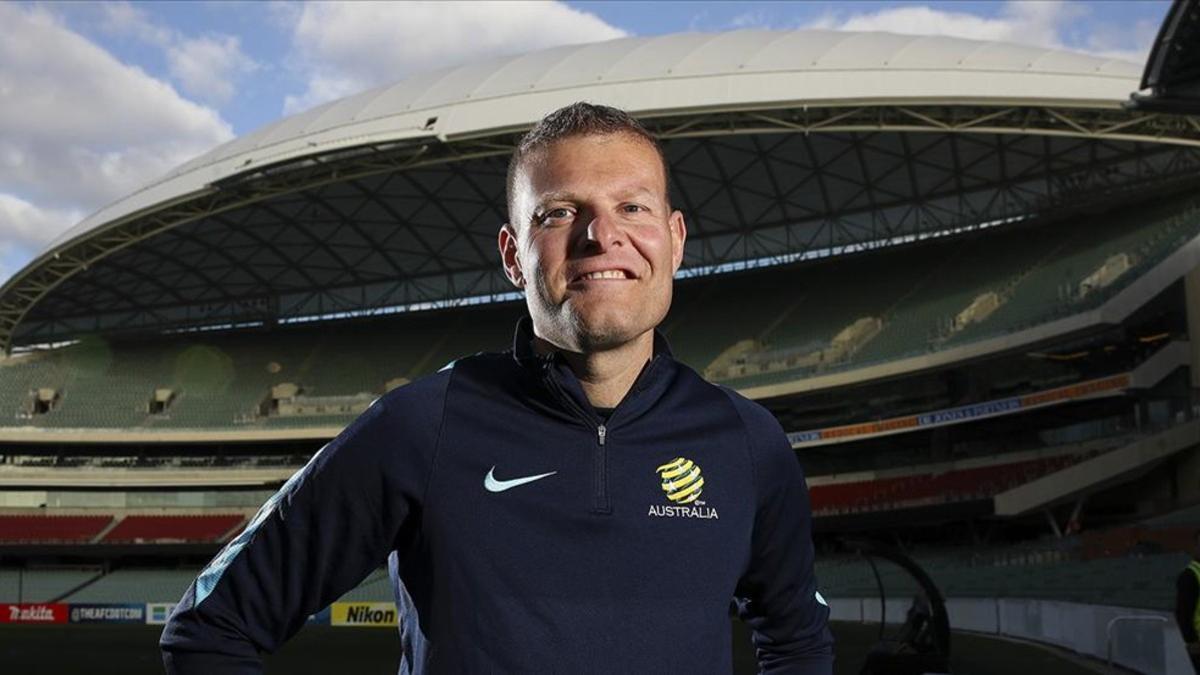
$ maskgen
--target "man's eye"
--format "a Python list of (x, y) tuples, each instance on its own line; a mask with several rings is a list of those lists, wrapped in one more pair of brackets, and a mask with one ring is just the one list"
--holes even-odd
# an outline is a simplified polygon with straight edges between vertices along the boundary
[(624, 211), (628, 213), (635, 213), (640, 212), (646, 209), (640, 205), (636, 204), (627, 204), (623, 206)]
[(558, 207), (543, 212), (535, 219), (538, 223), (543, 224), (570, 219), (572, 214), (570, 209), (565, 207)]

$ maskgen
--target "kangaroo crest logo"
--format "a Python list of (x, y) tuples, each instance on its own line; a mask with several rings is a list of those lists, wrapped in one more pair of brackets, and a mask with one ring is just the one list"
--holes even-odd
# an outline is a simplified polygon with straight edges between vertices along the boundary
[(661, 486), (667, 497), (672, 503), (682, 505), (692, 503), (700, 497), (703, 491), (704, 481), (700, 467), (690, 460), (683, 457), (679, 457), (658, 467), (656, 471), (661, 479)]

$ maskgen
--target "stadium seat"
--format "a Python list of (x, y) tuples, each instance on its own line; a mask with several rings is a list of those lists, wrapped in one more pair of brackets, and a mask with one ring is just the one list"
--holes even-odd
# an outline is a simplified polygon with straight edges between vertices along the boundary
[(131, 543), (177, 541), (188, 542), (217, 542), (224, 541), (234, 528), (245, 521), (245, 516), (238, 514), (228, 515), (198, 515), (166, 516), (128, 515), (100, 540), (105, 543)]
[[(952, 237), (820, 260), (679, 281), (671, 311), (661, 327), (678, 358), (702, 372), (737, 344), (750, 345), (708, 375), (736, 387), (768, 384), (911, 357), (1017, 331), (1100, 305), (1200, 233), (1200, 217), (1195, 199), (1186, 198), (1040, 225), (1035, 238), (1021, 224), (1000, 226), (966, 236)], [(383, 394), (387, 382), (431, 373), (457, 357), (480, 350), (501, 351), (509, 346), (513, 324), (525, 309), (518, 303), (503, 303), (454, 312), (420, 312), (356, 323), (334, 322), (273, 330), (173, 336), (169, 339), (116, 340), (91, 335), (68, 347), (4, 360), (0, 370), (0, 425), (63, 428), (241, 428), (345, 425), (357, 415), (332, 412), (282, 419), (268, 411), (272, 385), (292, 381), (309, 397), (330, 397)], [(1125, 254), (1132, 265), (1109, 284), (1082, 295), (1078, 285), (1114, 256)], [(978, 321), (959, 326), (955, 318), (978, 297), (994, 292), (1000, 304)], [(50, 412), (29, 416), (31, 390), (53, 387), (61, 397)], [(877, 323), (848, 346), (831, 349), (834, 336), (864, 320)], [(149, 402), (158, 388), (170, 388), (176, 396), (161, 414), (151, 414)]]
[(112, 516), (48, 516), (0, 515), (0, 543), (75, 543), (92, 541), (112, 520)]

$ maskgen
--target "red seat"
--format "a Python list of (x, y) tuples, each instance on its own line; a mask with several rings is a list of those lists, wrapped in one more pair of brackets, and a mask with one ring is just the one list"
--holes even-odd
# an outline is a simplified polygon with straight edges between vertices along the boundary
[(112, 516), (53, 516), (39, 515), (33, 516), (5, 515), (0, 517), (0, 542), (9, 543), (35, 543), (88, 542), (112, 522)]
[(900, 506), (907, 502), (940, 498), (948, 501), (987, 498), (1003, 491), (1074, 464), (1082, 458), (1071, 456), (1031, 460), (931, 474), (916, 474), (902, 477), (819, 485), (810, 488), (810, 497), (814, 512), (852, 509), (857, 511), (886, 510)]
[(245, 520), (245, 516), (238, 514), (224, 514), (222, 515), (199, 515), (165, 516), (135, 515), (128, 516), (109, 532), (101, 541), (108, 543), (125, 542), (181, 541), (185, 542), (208, 543), (217, 542), (234, 528)]

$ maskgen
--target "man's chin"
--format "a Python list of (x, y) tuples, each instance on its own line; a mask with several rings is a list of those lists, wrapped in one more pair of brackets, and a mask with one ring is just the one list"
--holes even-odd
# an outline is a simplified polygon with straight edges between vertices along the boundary
[(633, 341), (646, 332), (646, 328), (632, 325), (628, 322), (616, 320), (595, 320), (589, 321), (582, 317), (570, 317), (563, 328), (564, 341), (575, 346), (581, 353), (590, 353), (607, 351), (619, 348)]
[(607, 304), (603, 306), (575, 301), (579, 298), (569, 298), (565, 303), (555, 306), (546, 306), (531, 302), (529, 306), (530, 313), (534, 320), (535, 332), (543, 339), (561, 349), (586, 353), (608, 351), (619, 348), (639, 339), (652, 330), (661, 319), (665, 312), (657, 313), (635, 303), (628, 303), (618, 306)]
[(601, 329), (577, 332), (576, 339), (583, 353), (592, 353), (613, 350), (624, 346), (635, 340), (641, 333), (630, 330), (629, 329)]

